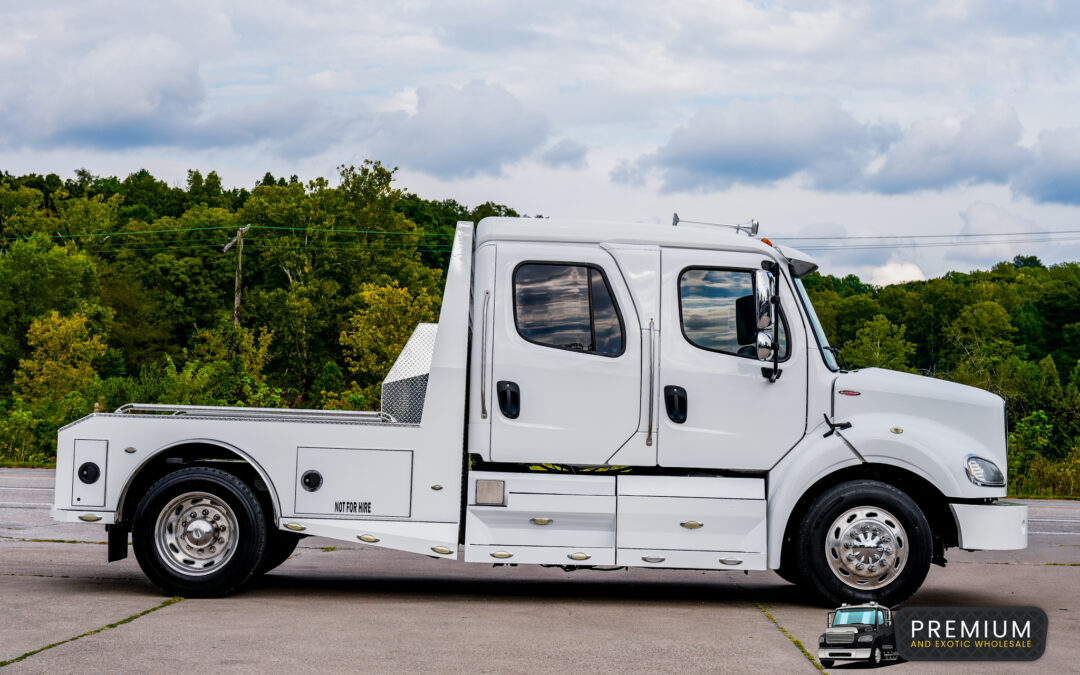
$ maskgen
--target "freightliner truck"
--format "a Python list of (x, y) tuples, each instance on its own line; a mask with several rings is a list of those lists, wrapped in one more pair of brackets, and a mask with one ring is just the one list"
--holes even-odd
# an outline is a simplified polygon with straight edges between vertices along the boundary
[(535, 564), (576, 568), (644, 567), (707, 570), (773, 570), (831, 602), (898, 604), (918, 589), (932, 563), (944, 564), (946, 548), (1012, 550), (1026, 546), (1026, 506), (1005, 503), (1006, 419), (1003, 399), (982, 390), (921, 376), (878, 369), (841, 370), (800, 280), (817, 266), (807, 255), (737, 228), (490, 218), (456, 227), (438, 323), (418, 325), (382, 385), (382, 410), (369, 412), (134, 404), (83, 418), (59, 430), (54, 519), (106, 525), (109, 561), (127, 556), (128, 540), (145, 574), (166, 593), (187, 596), (225, 595), (286, 560), (301, 537), (313, 535), (470, 563)]

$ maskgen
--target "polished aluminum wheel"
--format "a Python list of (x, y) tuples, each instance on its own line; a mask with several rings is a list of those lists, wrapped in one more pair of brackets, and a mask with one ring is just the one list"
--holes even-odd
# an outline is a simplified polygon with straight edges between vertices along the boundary
[(835, 520), (826, 535), (825, 552), (828, 563), (835, 575), (846, 584), (854, 588), (867, 590), (880, 588), (889, 584), (902, 572), (907, 561), (907, 535), (899, 520), (882, 508), (864, 506), (847, 510)]
[(200, 576), (209, 574), (223, 567), (231, 558), (236, 550), (238, 535), (237, 519), (231, 507), (215, 496), (201, 492), (190, 492), (179, 496), (169, 502), (159, 515), (155, 526), (155, 542), (160, 559), (175, 571), (187, 576)]

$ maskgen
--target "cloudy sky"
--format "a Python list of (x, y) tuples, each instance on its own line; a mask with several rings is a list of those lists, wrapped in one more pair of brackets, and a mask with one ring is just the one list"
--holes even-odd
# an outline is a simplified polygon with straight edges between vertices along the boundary
[(848, 237), (790, 241), (806, 248), (844, 245), (864, 247), (814, 251), (826, 272), (854, 272), (879, 283), (982, 267), (1023, 252), (1050, 262), (1080, 259), (1080, 235), (1009, 236), (919, 240), (919, 247), (881, 248), (905, 240), (868, 240), (849, 237), (1053, 232), (1080, 229), (1080, 3), (1048, 0), (839, 2), (706, 1), (630, 2), (244, 2), (0, 2), (0, 168), (13, 173), (90, 171), (119, 177), (141, 168), (181, 185), (188, 169), (217, 170), (227, 185), (249, 186), (268, 169), (276, 175), (334, 176), (336, 166), (373, 158), (399, 168), (400, 184), (424, 197), (503, 202), (529, 214), (669, 223), (675, 210), (685, 219), (738, 222), (756, 218), (767, 236)]

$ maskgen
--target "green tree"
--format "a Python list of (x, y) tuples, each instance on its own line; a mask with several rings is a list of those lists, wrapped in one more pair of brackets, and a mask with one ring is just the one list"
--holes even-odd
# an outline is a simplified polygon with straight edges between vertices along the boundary
[(895, 325), (883, 315), (879, 314), (865, 324), (856, 334), (854, 339), (844, 344), (843, 351), (845, 358), (855, 367), (878, 367), (907, 372), (914, 372), (910, 365), (910, 360), (915, 350), (914, 344), (904, 339), (906, 329), (904, 325)]
[(69, 392), (81, 392), (89, 389), (96, 375), (93, 365), (94, 361), (104, 355), (107, 346), (100, 335), (93, 334), (86, 315), (79, 312), (64, 318), (55, 310), (44, 317), (34, 320), (29, 328), (27, 339), (31, 352), (29, 357), (20, 361), (14, 376), (14, 394), (29, 402), (61, 400)]

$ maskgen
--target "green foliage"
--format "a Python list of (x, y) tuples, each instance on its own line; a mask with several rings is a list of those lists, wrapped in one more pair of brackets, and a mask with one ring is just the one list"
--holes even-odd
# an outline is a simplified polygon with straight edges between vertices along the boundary
[[(434, 320), (456, 221), (517, 213), (490, 201), (472, 209), (453, 200), (427, 201), (395, 185), (395, 170), (370, 161), (340, 168), (335, 186), (322, 177), (306, 183), (267, 174), (250, 189), (226, 189), (216, 172), (189, 171), (185, 187), (173, 187), (142, 169), (122, 178), (97, 176), (82, 168), (71, 177), (0, 174), (0, 461), (42, 464), (53, 458), (56, 429), (100, 407), (107, 411), (128, 402), (305, 407), (377, 407), (379, 382), (418, 320)], [(231, 321), (240, 246), (223, 251), (223, 246), (247, 225), (242, 256), (240, 327)]]
[(904, 325), (897, 326), (880, 314), (864, 324), (857, 332), (854, 339), (844, 344), (843, 351), (845, 357), (853, 367), (877, 367), (908, 372), (913, 372), (909, 364), (915, 349), (914, 344), (904, 339), (906, 329)]

